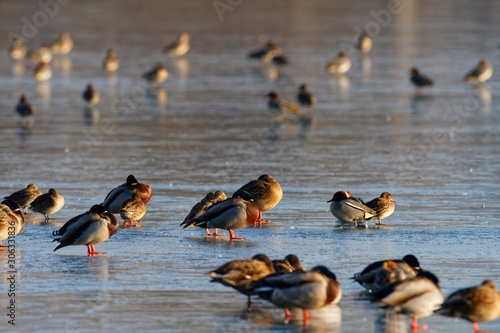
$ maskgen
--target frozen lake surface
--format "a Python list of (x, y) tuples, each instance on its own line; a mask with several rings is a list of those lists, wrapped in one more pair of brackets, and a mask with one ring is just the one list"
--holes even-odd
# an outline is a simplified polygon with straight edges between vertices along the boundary
[[(388, 9), (387, 1), (237, 1), (220, 18), (211, 1), (100, 1), (68, 2), (28, 41), (29, 49), (56, 38), (63, 29), (70, 32), (76, 44), (69, 56), (54, 58), (52, 80), (39, 83), (32, 77), (33, 63), (13, 63), (5, 52), (0, 52), (0, 193), (3, 197), (34, 182), (44, 193), (53, 186), (65, 199), (65, 207), (47, 224), (39, 214), (28, 213), (26, 229), (16, 237), (17, 303), (16, 327), (9, 326), (3, 309), (0, 313), (1, 332), (177, 331), (236, 332), (410, 332), (408, 317), (384, 318), (384, 312), (361, 296), (362, 288), (348, 279), (373, 261), (415, 254), (423, 266), (438, 276), (445, 296), (457, 289), (479, 284), (486, 278), (500, 284), (500, 234), (498, 213), (500, 209), (500, 1), (403, 1), (399, 12), (378, 23), (374, 17)], [(234, 258), (248, 258), (262, 252), (276, 260), (294, 252), (308, 269), (323, 264), (336, 273), (344, 293), (338, 306), (310, 312), (317, 317), (304, 331), (301, 319), (284, 323), (282, 310), (258, 299), (251, 313), (245, 311), (245, 297), (228, 288), (210, 282), (205, 273)], [(235, 234), (247, 240), (207, 239), (204, 230), (178, 227), (193, 205), (209, 191), (221, 189), (230, 194), (250, 180), (267, 173), (273, 175), (285, 190), (282, 202), (263, 216), (273, 220), (262, 228), (237, 230)], [(124, 182), (129, 173), (152, 186), (154, 193), (143, 221), (138, 228), (123, 228), (95, 249), (108, 254), (87, 258), (85, 246), (68, 247), (53, 253), (52, 231), (94, 204), (102, 202), (109, 190)], [(396, 211), (381, 228), (339, 230), (326, 202), (340, 189), (369, 200), (388, 190), (396, 202)], [(293, 100), (300, 83), (307, 83), (318, 99), (311, 124), (289, 118), (278, 126), (267, 109), (265, 93), (275, 88), (286, 100)], [(352, 45), (358, 27), (378, 27), (371, 53), (364, 57), (352, 52), (353, 68), (343, 77), (326, 74), (325, 64), (337, 54), (341, 45)], [(42, 10), (35, 1), (2, 1), (0, 35), (20, 34), (24, 23)], [(291, 64), (281, 68), (265, 67), (247, 58), (247, 53), (263, 45), (269, 37), (280, 45)], [(497, 70), (490, 81), (480, 88), (463, 82), (464, 74), (486, 56)], [(428, 332), (472, 332), (472, 325), (466, 321), (434, 316), (418, 321), (429, 326)], [(169, 59), (160, 51), (184, 30), (191, 35), (191, 51), (181, 59)], [(146, 89), (140, 79), (144, 71), (161, 60), (171, 74), (156, 90)], [(13, 108), (23, 91), (36, 110), (31, 130), (21, 128)], [(414, 65), (436, 80), (435, 86), (418, 93), (409, 83), (409, 71)], [(116, 77), (107, 77), (100, 69), (106, 50), (113, 46), (122, 64)], [(88, 82), (101, 92), (101, 101), (94, 110), (85, 109), (80, 95)], [(0, 308), (8, 306), (7, 254), (1, 251)], [(499, 333), (500, 319), (479, 326)], [(8, 49), (6, 37), (1, 47)]]

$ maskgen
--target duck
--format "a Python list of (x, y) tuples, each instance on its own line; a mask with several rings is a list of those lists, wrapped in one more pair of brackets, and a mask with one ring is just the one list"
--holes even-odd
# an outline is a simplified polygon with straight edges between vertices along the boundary
[(299, 90), (297, 96), (297, 100), (300, 105), (304, 107), (310, 107), (316, 104), (316, 99), (314, 95), (309, 90), (308, 92), (307, 86), (306, 84), (302, 84), (299, 86)]
[[(24, 229), (25, 223), (25, 217), (20, 208), (18, 204), (12, 200), (8, 199), (3, 201), (0, 205), (0, 249), (9, 246), (7, 245), (2, 245), (1, 241), (17, 235)], [(14, 228), (13, 230), (10, 228)]]
[(16, 111), (22, 118), (29, 117), (33, 116), (34, 112), (34, 111), (31, 105), (27, 100), (24, 94), (23, 93), (20, 97), (19, 101), (16, 106)]
[(117, 218), (106, 210), (102, 205), (93, 205), (89, 211), (74, 218), (69, 221), (60, 229), (52, 234), (59, 236), (53, 240), (61, 243), (53, 250), (56, 251), (61, 248), (71, 245), (87, 245), (88, 256), (93, 256), (96, 254), (105, 254), (105, 252), (98, 252), (94, 250), (94, 245), (104, 242), (117, 232), (119, 228), (119, 223)]
[(184, 226), (186, 228), (192, 225), (204, 228), (215, 228), (228, 230), (230, 234), (230, 240), (239, 239), (246, 239), (242, 237), (236, 237), (234, 234), (234, 230), (245, 228), (255, 223), (259, 216), (259, 209), (250, 193), (243, 191), (238, 191), (233, 194), (232, 198), (227, 199), (212, 206), (203, 213), (194, 219), (192, 223)]
[(480, 332), (478, 325), (478, 322), (484, 322), (494, 320), (500, 316), (500, 294), (494, 281), (490, 280), (485, 280), (478, 286), (462, 289), (456, 291), (447, 297), (441, 307), (437, 312), (438, 314), (446, 316), (463, 318), (473, 323), (473, 328), (475, 333)]
[(42, 61), (34, 68), (34, 76), (36, 80), (41, 81), (46, 81), (50, 79), (52, 75), (52, 70), (49, 64), (49, 63)]
[(440, 307), (444, 300), (442, 292), (439, 286), (439, 280), (435, 275), (428, 271), (421, 271), (415, 277), (401, 281), (395, 282), (388, 287), (376, 293), (371, 294), (373, 302), (381, 306), (392, 310), (398, 313), (402, 313), (412, 318), (412, 324), (411, 326), (413, 331), (427, 329), (427, 326), (419, 326), (417, 322), (419, 318), (429, 317)]
[(413, 67), (410, 72), (410, 80), (412, 84), (418, 88), (421, 88), (434, 85), (434, 81), (428, 77), (420, 73), (419, 69), (417, 67)]
[(186, 54), (189, 50), (190, 49), (189, 36), (186, 32), (182, 32), (179, 36), (177, 41), (171, 44), (164, 48), (163, 52), (167, 54), (171, 57), (180, 57)]
[(70, 32), (62, 32), (59, 39), (54, 42), (50, 45), (50, 50), (51, 50), (53, 54), (60, 55), (65, 55), (69, 53), (72, 50), (73, 46), (73, 41), (69, 33)]
[(341, 228), (347, 223), (354, 223), (354, 227), (356, 228), (358, 222), (363, 223), (378, 215), (374, 210), (364, 204), (362, 200), (353, 197), (349, 192), (345, 191), (339, 191), (334, 194), (332, 199), (326, 202), (331, 202), (330, 209), (333, 215), (339, 219), (342, 223)]
[(29, 184), (26, 188), (19, 190), (4, 198), (5, 199), (11, 200), (15, 202), (19, 205), (19, 207), (23, 209), (24, 214), (28, 213), (27, 212), (27, 208), (29, 208), (31, 203), (38, 197), (43, 194), (42, 193), (35, 184)]
[(301, 108), (297, 104), (284, 100), (280, 99), (279, 93), (276, 91), (272, 91), (267, 94), (269, 98), (268, 103), (268, 108), (277, 118), (277, 122), (281, 122), (286, 114), (299, 114)]
[(103, 69), (108, 72), (116, 72), (119, 67), (120, 62), (119, 61), (116, 55), (116, 53), (113, 49), (109, 49), (106, 54), (106, 56), (103, 62)]
[(381, 220), (386, 218), (390, 216), (394, 212), (395, 208), (395, 202), (392, 198), (392, 195), (388, 192), (383, 192), (379, 197), (372, 200), (366, 203), (366, 206), (374, 210), (378, 214), (374, 218), (376, 221), (376, 225), (382, 225)]
[(243, 294), (247, 296), (247, 308), (250, 309), (252, 304), (251, 297), (254, 293), (251, 287), (251, 283), (271, 274), (275, 273), (271, 260), (264, 254), (258, 254), (249, 259), (239, 259), (233, 260), (206, 274), (213, 278), (210, 282), (216, 282), (233, 288)]
[(466, 82), (480, 83), (484, 82), (491, 78), (491, 77), (493, 73), (493, 68), (490, 63), (488, 59), (484, 58), (479, 63), (476, 67), (474, 67), (471, 71), (467, 73), (464, 79)]
[(354, 46), (358, 49), (364, 54), (368, 54), (372, 48), (373, 44), (372, 40), (366, 32), (367, 31), (362, 31), (358, 37), (358, 38)]
[(125, 200), (120, 211), (120, 215), (124, 221), (124, 226), (125, 228), (129, 223), (132, 228), (134, 222), (142, 222), (141, 218), (145, 215), (146, 211), (146, 204), (143, 202), (139, 193), (135, 192), (132, 198)]
[(413, 254), (409, 254), (400, 259), (378, 261), (369, 265), (361, 272), (356, 274), (351, 278), (356, 282), (357, 282), (370, 292), (377, 292), (383, 290), (393, 283), (399, 281), (414, 277), (421, 271), (420, 264), (417, 258)]
[(329, 73), (343, 74), (347, 73), (350, 69), (352, 64), (350, 59), (346, 52), (340, 52), (337, 57), (332, 60), (327, 64), (326, 68)]
[(283, 192), (279, 183), (275, 179), (271, 174), (265, 174), (260, 176), (257, 180), (252, 180), (246, 184), (241, 187), (238, 191), (245, 191), (250, 194), (257, 205), (259, 210), (259, 214), (258, 218), (254, 224), (254, 228), (257, 221), (259, 224), (262, 228), (262, 222), (270, 222), (270, 220), (262, 220), (262, 212), (268, 211), (275, 207), (281, 200), (283, 196)]
[(306, 271), (304, 267), (301, 266), (299, 258), (296, 255), (292, 254), (288, 254), (283, 260), (273, 260), (272, 262), (274, 269), (277, 273), (285, 273), (292, 272), (296, 270), (302, 271)]
[(55, 189), (51, 188), (47, 193), (41, 195), (34, 199), (29, 208), (34, 212), (43, 214), (45, 218), (45, 221), (48, 221), (51, 215), (59, 211), (64, 205), (65, 201), (63, 196), (59, 195)]
[(281, 50), (276, 43), (269, 41), (263, 48), (250, 52), (249, 58), (256, 59), (260, 60), (262, 64), (267, 64), (271, 62), (277, 65), (283, 65), (288, 63), (287, 58), (283, 55)]
[(321, 308), (330, 305), (337, 304), (340, 300), (342, 296), (341, 288), (334, 273), (324, 266), (316, 266), (310, 271), (305, 272), (297, 270), (293, 272), (271, 274), (252, 283), (252, 289), (259, 297), (272, 303), (277, 306), (285, 309), (285, 319), (291, 318), (289, 308), (300, 308), (303, 310), (304, 324), (307, 324), (309, 317), (307, 310)]
[(94, 89), (93, 85), (89, 83), (86, 88), (82, 95), (82, 97), (87, 104), (91, 105), (95, 105), (99, 103), (100, 99), (100, 95), (98, 91)]
[(154, 85), (159, 84), (163, 82), (167, 79), (168, 75), (168, 72), (164, 66), (160, 63), (159, 63), (144, 73), (143, 77), (149, 84)]
[[(214, 205), (227, 199), (226, 194), (221, 190), (217, 190), (215, 193), (211, 192), (207, 193), (205, 197), (200, 201), (196, 204), (193, 207), (182, 223), (179, 225), (188, 225), (194, 227), (193, 221), (208, 209)], [(207, 236), (227, 236), (224, 234), (220, 234), (217, 232), (217, 228), (214, 229), (214, 233), (210, 233), (208, 228), (206, 228)]]
[(148, 203), (152, 196), (152, 191), (151, 186), (145, 183), (139, 183), (137, 179), (133, 175), (129, 175), (126, 180), (126, 183), (119, 186), (109, 192), (104, 201), (101, 205), (109, 212), (113, 214), (119, 213), (122, 208), (125, 201), (129, 199), (133, 198), (135, 192), (138, 192), (144, 204)]
[(53, 58), (53, 54), (51, 50), (47, 45), (43, 44), (40, 47), (28, 53), (28, 59), (35, 63), (42, 63), (40, 62), (47, 63), (47, 64), (51, 62)]
[(9, 52), (10, 57), (14, 60), (22, 60), (26, 55), (27, 51), (25, 46), (22, 40), (20, 39), (15, 38), (12, 42)]

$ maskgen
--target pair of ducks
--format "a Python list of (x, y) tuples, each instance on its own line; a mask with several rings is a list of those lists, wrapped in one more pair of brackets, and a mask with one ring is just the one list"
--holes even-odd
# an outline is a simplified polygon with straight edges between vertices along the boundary
[[(218, 234), (216, 229), (224, 229), (229, 231), (231, 240), (244, 238), (234, 236), (234, 230), (241, 229), (257, 223), (262, 227), (262, 222), (267, 222), (271, 220), (262, 220), (262, 213), (275, 207), (281, 200), (283, 196), (283, 192), (278, 182), (270, 175), (266, 174), (261, 176), (256, 180), (250, 181), (235, 192), (231, 198), (227, 198), (224, 192), (218, 191), (214, 193), (210, 192), (199, 202), (194, 206), (181, 224), (184, 228), (191, 227), (200, 227), (205, 228), (208, 236), (224, 236), (224, 234)], [(208, 229), (215, 229), (212, 235)]]
[(136, 222), (140, 222), (146, 211), (146, 205), (152, 197), (152, 191), (150, 185), (143, 183), (139, 183), (133, 175), (129, 175), (126, 182), (109, 192), (102, 204), (92, 206), (89, 211), (79, 215), (66, 222), (59, 230), (53, 232), (54, 240), (61, 243), (53, 250), (55, 251), (68, 245), (86, 245), (88, 250), (88, 256), (105, 253), (95, 251), (94, 245), (101, 243), (108, 239), (118, 231), (119, 227), (119, 221), (114, 214), (119, 213), (124, 220), (124, 228), (129, 223), (131, 227)]
[(427, 326), (418, 326), (417, 319), (430, 316), (435, 313), (445, 316), (463, 318), (473, 323), (474, 332), (479, 332), (478, 322), (490, 321), (500, 317), (500, 294), (494, 282), (490, 280), (486, 280), (479, 286), (457, 290), (445, 299), (439, 286), (438, 278), (430, 272), (421, 269), (418, 259), (412, 255), (407, 255), (401, 260), (392, 260), (380, 261), (370, 264), (360, 273), (354, 275), (353, 279), (364, 287), (370, 292), (369, 296), (373, 302), (381, 306), (407, 315), (412, 318), (412, 328), (413, 332), (419, 329), (427, 329)]
[(35, 184), (29, 184), (26, 188), (15, 192), (5, 198), (5, 199), (14, 201), (26, 213), (28, 208), (37, 213), (43, 214), (45, 218), (45, 221), (49, 221), (49, 216), (59, 211), (64, 205), (64, 197), (58, 194), (56, 190), (52, 188), (47, 193), (43, 194), (37, 187)]
[(311, 107), (316, 104), (316, 99), (313, 93), (309, 91), (306, 84), (301, 84), (296, 97), (298, 104), (281, 99), (277, 91), (271, 91), (265, 96), (269, 97), (268, 102), (268, 109), (280, 119), (282, 119), (285, 115), (290, 114), (300, 114), (300, 106), (305, 107)]
[(302, 308), (304, 317), (305, 325), (309, 317), (308, 310), (320, 308), (332, 304), (338, 303), (342, 295), (341, 289), (334, 273), (323, 266), (316, 266), (310, 271), (306, 271), (300, 264), (298, 257), (292, 254), (288, 255), (285, 259), (272, 261), (265, 254), (259, 254), (249, 259), (239, 259), (231, 261), (208, 273), (212, 278), (212, 282), (217, 282), (233, 288), (248, 297), (247, 308), (251, 308), (251, 296), (256, 295), (268, 301), (285, 310), (286, 320), (291, 317), (289, 308)]
[(356, 197), (352, 197), (351, 193), (347, 191), (339, 191), (334, 194), (332, 199), (327, 202), (331, 202), (330, 209), (333, 215), (339, 219), (343, 224), (339, 228), (343, 228), (346, 223), (354, 223), (354, 227), (356, 228), (358, 223), (365, 223), (372, 218), (376, 220), (375, 225), (382, 225), (381, 220), (390, 216), (395, 211), (395, 205), (391, 194), (387, 192), (382, 193), (379, 198), (376, 198), (366, 203), (361, 199)]
[[(464, 81), (474, 83), (482, 83), (490, 79), (493, 73), (493, 68), (488, 60), (489, 59), (482, 59), (477, 66), (467, 73), (464, 78)], [(432, 86), (435, 82), (427, 76), (420, 73), (419, 69), (415, 67), (411, 69), (410, 80), (417, 88), (422, 88), (428, 86)]]

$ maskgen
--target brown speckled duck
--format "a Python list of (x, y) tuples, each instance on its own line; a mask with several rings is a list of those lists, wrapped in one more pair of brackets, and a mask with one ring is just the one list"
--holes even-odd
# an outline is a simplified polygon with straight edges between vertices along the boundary
[(258, 221), (261, 228), (262, 226), (262, 222), (270, 222), (270, 220), (262, 220), (262, 212), (270, 210), (276, 206), (281, 200), (283, 196), (283, 192), (278, 182), (274, 178), (274, 177), (268, 174), (260, 176), (257, 180), (253, 180), (241, 187), (238, 191), (244, 191), (249, 192), (259, 209), (259, 215), (256, 224)]
[(292, 272), (296, 270), (303, 271), (307, 271), (301, 266), (299, 258), (295, 255), (293, 254), (289, 254), (282, 260), (274, 260), (272, 261), (273, 265), (274, 268), (277, 273), (285, 273)]
[(15, 192), (4, 198), (9, 199), (17, 203), (19, 207), (23, 209), (25, 214), (30, 205), (38, 196), (42, 195), (42, 193), (35, 184), (29, 184), (26, 188)]
[[(185, 225), (194, 227), (194, 220), (202, 214), (208, 209), (217, 203), (221, 202), (227, 199), (226, 195), (223, 191), (219, 190), (214, 193), (212, 192), (207, 193), (207, 195), (193, 207), (182, 223), (179, 225)], [(225, 234), (218, 234), (216, 228), (214, 229), (214, 233), (210, 233), (208, 227), (206, 230), (208, 236), (225, 236)]]
[[(0, 205), (0, 250), (4, 247), (8, 247), (8, 245), (2, 245), (1, 241), (6, 239), (10, 236), (14, 236), (20, 233), (23, 229), (25, 225), (25, 217), (20, 208), (18, 204), (12, 200), (8, 199), (3, 201)], [(12, 235), (12, 231), (14, 231), (14, 235)], [(13, 230), (9, 228), (14, 228)]]
[(34, 212), (43, 214), (45, 218), (45, 221), (48, 221), (51, 215), (59, 211), (64, 205), (65, 200), (64, 200), (63, 196), (59, 195), (55, 189), (51, 188), (48, 192), (37, 197), (31, 204), (30, 209)]
[(146, 204), (143, 202), (139, 193), (135, 191), (133, 198), (128, 199), (124, 202), (120, 211), (120, 215), (124, 221), (124, 227), (127, 227), (127, 223), (132, 227), (134, 223), (138, 222), (142, 222), (141, 218), (145, 215), (146, 211)]
[(376, 225), (382, 225), (381, 220), (386, 218), (390, 216), (394, 212), (395, 208), (395, 201), (393, 201), (391, 194), (387, 192), (383, 192), (378, 199), (376, 198), (366, 203), (366, 206), (374, 210), (378, 214), (374, 218), (378, 223), (376, 221)]

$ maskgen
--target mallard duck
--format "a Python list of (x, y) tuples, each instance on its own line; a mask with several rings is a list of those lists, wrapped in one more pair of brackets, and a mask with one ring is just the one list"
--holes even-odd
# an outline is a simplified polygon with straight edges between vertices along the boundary
[(301, 111), (297, 104), (284, 100), (280, 99), (279, 93), (275, 91), (271, 91), (266, 95), (269, 97), (268, 104), (268, 108), (271, 112), (277, 116), (277, 120), (281, 122), (284, 116), (288, 114), (297, 114)]
[(313, 106), (316, 102), (316, 99), (314, 95), (309, 91), (308, 90), (306, 84), (301, 84), (299, 87), (298, 95), (297, 96), (297, 100), (299, 104), (305, 107), (309, 107)]
[(14, 60), (19, 60), (23, 59), (26, 55), (27, 51), (25, 46), (22, 40), (18, 38), (14, 39), (11, 45), (9, 52), (10, 57)]
[(8, 199), (3, 201), (0, 205), (0, 249), (4, 247), (8, 247), (8, 245), (2, 245), (1, 241), (14, 236), (20, 233), (23, 229), (25, 225), (25, 217), (20, 208), (18, 204), (12, 200)]
[(299, 258), (295, 255), (293, 254), (289, 254), (282, 260), (274, 260), (272, 261), (273, 265), (274, 268), (277, 273), (285, 273), (292, 272), (296, 270), (303, 271), (307, 271), (301, 266)]
[(35, 68), (34, 71), (34, 77), (39, 81), (46, 81), (50, 79), (52, 75), (52, 70), (49, 64), (49, 63), (41, 61)]
[(27, 208), (29, 208), (31, 203), (39, 196), (43, 193), (38, 189), (36, 185), (30, 183), (26, 188), (15, 192), (5, 198), (13, 201), (17, 203), (19, 207), (23, 209), (25, 214), (27, 212)]
[(51, 215), (59, 211), (64, 205), (65, 200), (64, 200), (63, 196), (59, 195), (55, 189), (51, 188), (48, 192), (37, 197), (31, 204), (30, 209), (34, 212), (43, 214), (45, 218), (45, 221), (48, 221), (50, 216)]
[(115, 72), (119, 67), (119, 63), (120, 65), (118, 58), (116, 57), (116, 53), (113, 49), (109, 49), (103, 62), (103, 69), (109, 72)]
[(268, 42), (265, 46), (266, 47), (251, 52), (248, 57), (255, 59), (259, 59), (262, 63), (266, 64), (272, 62), (277, 65), (283, 65), (288, 63), (288, 61), (282, 54), (281, 50), (276, 43), (272, 42)]
[(217, 282), (235, 289), (248, 297), (247, 306), (250, 310), (251, 304), (251, 295), (255, 294), (251, 288), (251, 283), (275, 272), (271, 261), (265, 254), (259, 254), (249, 259), (238, 259), (231, 261), (208, 273), (207, 274), (212, 277), (211, 282)]
[(342, 74), (344, 74), (348, 72), (351, 67), (352, 64), (350, 59), (348, 55), (344, 52), (340, 52), (336, 58), (330, 61), (326, 67), (327, 71), (331, 73)]
[(85, 90), (82, 95), (82, 97), (87, 104), (91, 105), (95, 105), (99, 103), (100, 99), (100, 95), (98, 91), (93, 88), (92, 84), (88, 84)]
[[(259, 218), (259, 208), (249, 193), (245, 191), (238, 191), (233, 194), (232, 198), (227, 199), (212, 206), (203, 213), (193, 220), (192, 224), (196, 226), (204, 228), (215, 228), (228, 230), (230, 234), (230, 240), (239, 239), (244, 239), (243, 237), (234, 237), (234, 230), (241, 229), (253, 224)], [(191, 224), (188, 224), (183, 227), (188, 228)]]
[(423, 318), (432, 315), (434, 311), (438, 309), (444, 300), (437, 277), (433, 274), (427, 271), (421, 271), (415, 277), (401, 281), (396, 282), (392, 284), (387, 288), (379, 292), (371, 294), (375, 303), (381, 306), (389, 308), (396, 312), (405, 314), (412, 318), (412, 326), (413, 331), (421, 329), (427, 329), (427, 326), (418, 326), (417, 323), (418, 318)]
[(51, 62), (53, 58), (53, 54), (51, 50), (47, 45), (43, 44), (38, 48), (28, 53), (28, 59), (33, 62), (36, 63), (47, 63), (47, 64)]
[(72, 50), (73, 46), (73, 41), (69, 33), (68, 32), (65, 32), (61, 33), (60, 38), (54, 42), (50, 45), (50, 48), (53, 54), (60, 55), (65, 55), (67, 54)]
[(133, 175), (129, 175), (127, 178), (126, 183), (119, 186), (109, 192), (101, 206), (106, 208), (107, 211), (113, 214), (119, 213), (122, 208), (125, 201), (132, 198), (135, 192), (139, 193), (144, 204), (148, 203), (152, 196), (152, 190), (149, 184), (143, 183), (139, 183), (137, 179)]
[(124, 227), (126, 227), (128, 222), (132, 228), (134, 222), (142, 222), (141, 218), (145, 215), (146, 211), (146, 204), (143, 202), (139, 193), (135, 191), (133, 198), (125, 200), (120, 211), (120, 215), (124, 221)]
[(480, 332), (480, 331), (477, 323), (494, 320), (500, 316), (500, 294), (494, 282), (490, 280), (485, 280), (481, 285), (474, 287), (457, 290), (449, 296), (446, 299), (437, 313), (446, 316), (463, 318), (473, 323), (474, 333)]
[(105, 254), (105, 252), (96, 252), (93, 245), (101, 243), (108, 239), (118, 231), (119, 227), (118, 219), (112, 214), (106, 211), (104, 207), (100, 205), (93, 205), (89, 211), (74, 218), (67, 222), (62, 228), (52, 234), (60, 236), (53, 240), (61, 243), (53, 250), (55, 251), (61, 248), (71, 245), (86, 245), (88, 250), (88, 255), (92, 256), (96, 254)]
[(187, 33), (184, 32), (179, 35), (178, 39), (179, 40), (174, 43), (171, 44), (164, 48), (163, 52), (167, 54), (171, 57), (180, 57), (186, 54), (189, 50), (190, 49), (189, 36)]
[(283, 196), (283, 192), (278, 182), (274, 178), (274, 177), (268, 174), (260, 176), (257, 180), (253, 180), (242, 186), (238, 191), (244, 191), (249, 192), (259, 209), (259, 215), (257, 220), (255, 221), (254, 226), (255, 228), (255, 223), (259, 222), (260, 227), (262, 227), (262, 222), (270, 222), (270, 220), (262, 220), (262, 212), (270, 210), (276, 206), (281, 200)]
[[(207, 195), (193, 207), (182, 223), (179, 225), (186, 225), (194, 227), (194, 220), (208, 209), (217, 203), (221, 202), (227, 199), (226, 195), (223, 191), (219, 190), (214, 193), (212, 192), (207, 193)], [(208, 227), (206, 230), (208, 236), (227, 236), (224, 234), (218, 234), (216, 227), (213, 234), (210, 233)]]
[(369, 53), (372, 48), (373, 44), (373, 42), (366, 32), (367, 31), (362, 31), (358, 37), (358, 38), (355, 44), (355, 47), (365, 54)]
[(342, 223), (341, 228), (347, 223), (354, 223), (354, 227), (357, 227), (358, 222), (364, 223), (378, 214), (372, 209), (366, 206), (363, 201), (357, 198), (353, 198), (349, 192), (345, 191), (339, 191), (334, 194), (332, 199), (326, 202), (331, 202), (330, 209), (333, 215), (339, 219)]
[(164, 82), (167, 78), (168, 76), (168, 72), (164, 66), (160, 63), (159, 63), (147, 71), (146, 72), (143, 76), (143, 77), (149, 84), (154, 85)]
[(16, 106), (16, 112), (22, 117), (29, 117), (33, 116), (34, 112), (32, 107), (28, 101), (27, 100), (24, 94), (22, 94), (19, 101)]
[(411, 70), (410, 80), (414, 86), (415, 85), (418, 88), (422, 88), (428, 86), (432, 86), (434, 83), (434, 81), (428, 77), (424, 75), (419, 72), (418, 68), (414, 67)]
[(321, 308), (328, 305), (338, 303), (342, 295), (341, 288), (336, 279), (335, 274), (323, 266), (316, 266), (310, 272), (296, 271), (289, 273), (278, 273), (269, 275), (253, 283), (252, 287), (255, 293), (260, 297), (271, 302), (276, 305), (285, 309), (286, 319), (290, 318), (289, 308), (299, 308), (303, 309), (304, 320), (306, 325), (309, 316), (307, 310)]
[(391, 194), (387, 192), (383, 192), (378, 199), (376, 198), (366, 203), (366, 206), (374, 210), (378, 214), (373, 218), (379, 223), (375, 223), (382, 226), (381, 220), (387, 218), (393, 213), (395, 209), (395, 205)]
[(408, 254), (401, 260), (396, 259), (392, 260), (378, 261), (373, 263), (368, 266), (360, 273), (355, 274), (352, 278), (362, 286), (371, 292), (376, 292), (384, 289), (395, 282), (415, 277), (421, 270), (418, 259), (414, 255)]
[(489, 62), (488, 59), (482, 59), (476, 67), (472, 69), (469, 73), (467, 73), (464, 79), (465, 81), (470, 82), (479, 82), (479, 83), (487, 81), (492, 76), (493, 72), (493, 68)]

